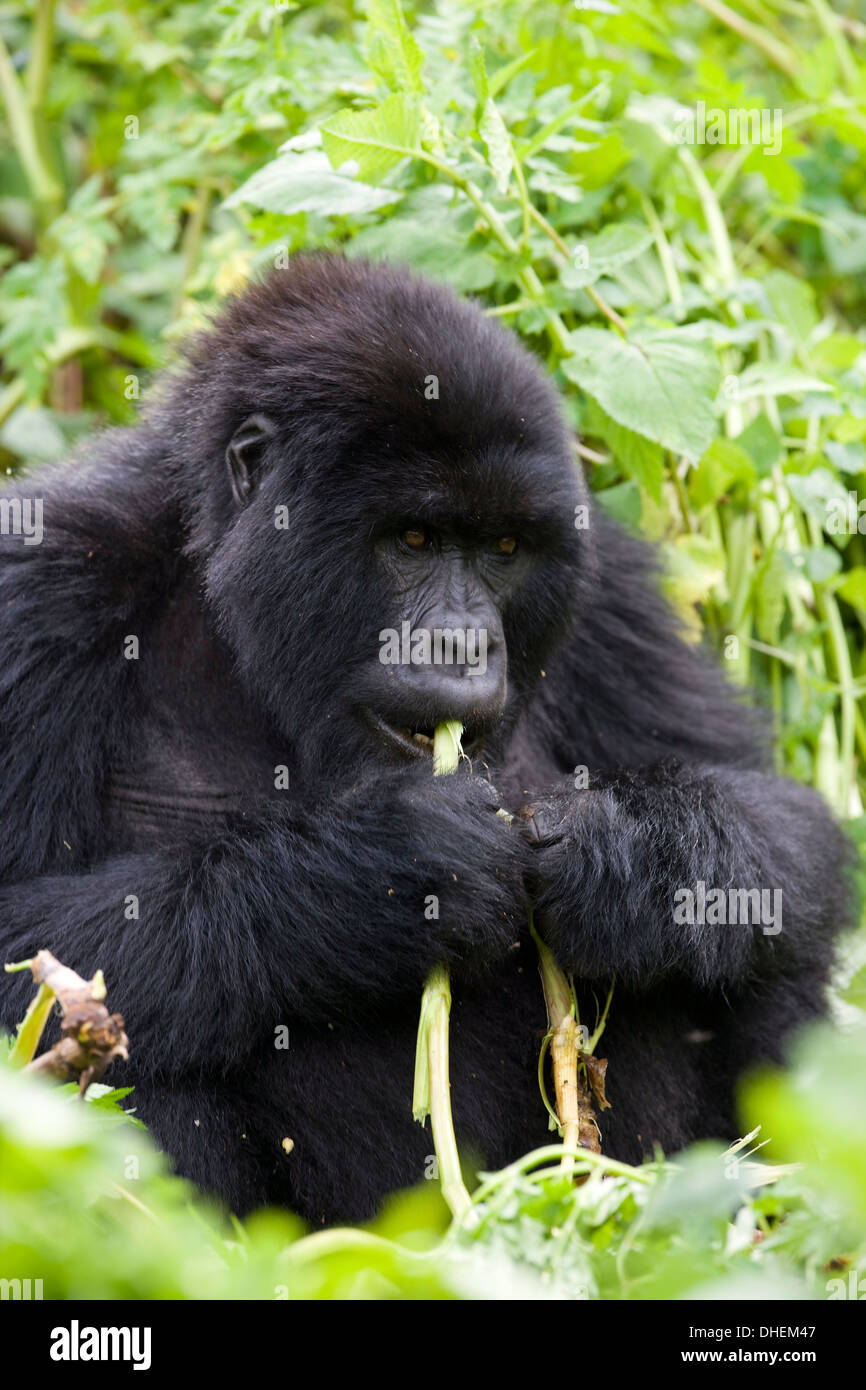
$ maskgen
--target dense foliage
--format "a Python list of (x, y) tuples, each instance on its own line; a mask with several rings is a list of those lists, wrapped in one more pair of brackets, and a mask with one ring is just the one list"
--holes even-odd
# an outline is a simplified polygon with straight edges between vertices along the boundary
[[(735, 11), (713, 1), (581, 0), (442, 1), (402, 12), (395, 0), (319, 3), (39, 1), (0, 4), (0, 355), (0, 465), (12, 474), (28, 462), (56, 459), (99, 422), (133, 421), (154, 369), (225, 293), (302, 246), (341, 247), (348, 254), (401, 259), (472, 294), (523, 336), (557, 377), (580, 439), (579, 451), (602, 506), (663, 545), (670, 593), (695, 636), (713, 643), (735, 679), (756, 687), (776, 716), (779, 767), (820, 788), (862, 841), (866, 756), (866, 503), (866, 240), (866, 29), (850, 0), (742, 0)], [(827, 1297), (827, 1282), (866, 1258), (866, 1138), (858, 1089), (866, 1054), (857, 1005), (866, 1002), (866, 941), (847, 941), (836, 1009), (842, 1034), (817, 1033), (792, 1074), (754, 1083), (745, 1102), (743, 1126), (762, 1125), (773, 1161), (808, 1160), (807, 1168), (756, 1188), (757, 1169), (707, 1151), (573, 1185), (554, 1170), (514, 1169), (483, 1190), (479, 1225), (438, 1245), (444, 1215), (433, 1190), (398, 1200), (371, 1236), (307, 1238), (288, 1216), (268, 1212), (228, 1237), (217, 1216), (195, 1203), (105, 1097), (85, 1108), (0, 1070), (0, 1277), (44, 1277), (47, 1296), (503, 1296), (674, 1297), (706, 1288)]]

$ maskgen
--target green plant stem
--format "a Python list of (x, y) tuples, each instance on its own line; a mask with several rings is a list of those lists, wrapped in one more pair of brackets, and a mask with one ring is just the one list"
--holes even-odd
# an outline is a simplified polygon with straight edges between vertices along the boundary
[[(592, 286), (584, 286), (583, 291), (596, 307), (602, 315), (608, 319), (623, 337), (627, 337), (627, 326), (621, 317), (603, 298)], [(530, 216), (552, 241), (566, 258), (570, 260), (571, 254), (568, 245), (560, 235), (539, 210), (530, 203), (529, 208)]]
[[(475, 1192), (475, 1206), (481, 1203), (495, 1190), (511, 1179), (529, 1174), (534, 1169), (542, 1169), (533, 1177), (543, 1182), (550, 1176), (550, 1171), (543, 1168), (561, 1154), (561, 1145), (548, 1145), (533, 1151), (499, 1172), (484, 1179)], [(593, 1151), (582, 1148), (575, 1148), (567, 1155), (581, 1164), (585, 1164), (589, 1169), (596, 1168), (607, 1174), (623, 1177), (647, 1185), (656, 1180), (652, 1170), (639, 1169)]]
[(726, 224), (716, 195), (699, 162), (687, 146), (677, 146), (677, 154), (693, 185), (703, 210), (708, 232), (713, 246), (723, 285), (729, 290), (736, 282), (736, 268)]
[(683, 298), (681, 285), (674, 259), (673, 252), (660, 219), (651, 200), (645, 195), (641, 193), (641, 205), (643, 213), (652, 234), (669, 295), (674, 316), (678, 320), (682, 317), (683, 307)]
[(19, 1027), (9, 1055), (10, 1066), (22, 1068), (32, 1061), (35, 1055), (46, 1024), (56, 999), (54, 991), (42, 982), (31, 1002)]
[[(499, 213), (472, 180), (461, 174), (444, 160), (420, 148), (392, 145), (390, 149), (407, 157), (421, 160), (454, 183), (476, 208), (503, 249), (520, 260), (520, 245), (512, 236)], [(535, 306), (543, 313), (550, 338), (563, 356), (571, 355), (570, 333), (561, 316), (546, 304), (544, 287), (532, 266), (524, 266), (516, 275), (517, 280)], [(536, 220), (541, 216), (530, 202), (529, 213)]]
[[(580, 1148), (580, 1124), (578, 1078), (579, 1032), (576, 1017), (576, 1002), (573, 986), (536, 930), (530, 913), (529, 921), (530, 931), (538, 952), (540, 973), (547, 1010), (550, 1033), (550, 1049), (553, 1068), (557, 1116), (564, 1149)], [(571, 1166), (568, 1154), (564, 1152), (561, 1158), (561, 1166)]]
[(44, 223), (49, 222), (61, 207), (62, 189), (49, 166), (40, 145), (34, 111), (28, 100), (5, 43), (0, 37), (0, 95), (6, 110), (12, 141)]
[[(460, 1219), (472, 1204), (462, 1177), (451, 1108), (449, 1054), (449, 1030), (451, 999), (449, 970), (445, 964), (437, 964), (430, 972), (423, 992), (417, 1040), (413, 1102), (413, 1117), (423, 1124), (429, 1113), (442, 1194), (454, 1217)], [(456, 770), (461, 754), (462, 725), (456, 720), (438, 725), (434, 735), (433, 760), (434, 776), (449, 775)]]
[(698, 4), (718, 21), (764, 53), (769, 60), (792, 80), (796, 80), (798, 73), (798, 64), (796, 56), (788, 47), (765, 30), (746, 19), (720, 0), (697, 0)]
[(807, 0), (820, 27), (833, 45), (844, 83), (852, 95), (857, 96), (861, 81), (857, 64), (852, 55), (838, 17), (825, 0)]
[(172, 308), (172, 318), (177, 319), (181, 311), (187, 286), (197, 264), (213, 190), (209, 183), (202, 183), (197, 188), (193, 205), (184, 229), (181, 246), (182, 270)]
[(54, 29), (55, 0), (37, 0), (33, 30), (30, 59), (28, 64), (26, 81), (28, 101), (31, 110), (37, 111), (41, 110), (47, 90), (52, 52)]

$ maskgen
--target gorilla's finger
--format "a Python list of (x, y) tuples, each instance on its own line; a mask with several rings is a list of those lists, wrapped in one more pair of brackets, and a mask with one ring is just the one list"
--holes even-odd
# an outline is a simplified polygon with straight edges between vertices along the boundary
[(522, 809), (516, 819), (525, 840), (536, 848), (543, 847), (555, 842), (560, 836), (561, 818), (554, 808), (543, 803), (538, 803)]

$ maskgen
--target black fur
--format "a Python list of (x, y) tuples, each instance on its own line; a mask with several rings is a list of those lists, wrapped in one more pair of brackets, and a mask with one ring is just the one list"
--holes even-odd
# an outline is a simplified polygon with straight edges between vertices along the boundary
[[(612, 974), (618, 979), (604, 1042), (612, 1109), (600, 1117), (605, 1152), (630, 1160), (707, 1135), (736, 1137), (732, 1084), (744, 1065), (779, 1056), (789, 1028), (820, 1013), (835, 931), (849, 919), (845, 842), (817, 795), (766, 771), (758, 725), (699, 651), (681, 641), (645, 548), (593, 511), (588, 531), (574, 528), (574, 507), (586, 500), (551, 386), (512, 338), (450, 292), (396, 270), (316, 256), (298, 259), (229, 305), (135, 431), (110, 431), (76, 462), (26, 479), (20, 495), (44, 498), (44, 543), (0, 539), (0, 959), (19, 960), (43, 946), (88, 976), (101, 966), (132, 1043), (130, 1062), (112, 1073), (181, 1171), (243, 1211), (263, 1202), (284, 1202), (315, 1222), (369, 1217), (386, 1191), (419, 1181), (432, 1140), (410, 1115), (415, 1034), (423, 978), (436, 959), (450, 961), (453, 979), (452, 1082), (456, 1132), (464, 1149), (492, 1168), (549, 1139), (535, 1068), (546, 1016), (526, 921), (529, 904), (563, 964), (577, 975), (583, 1020), (591, 1025)], [(464, 571), (488, 576), (461, 602), (497, 628), (497, 669), (508, 681), (463, 720), (482, 748), (469, 771), (434, 781), (428, 760), (401, 761), (372, 734), (359, 708), (417, 699), (419, 726), (444, 716), (449, 692), (421, 682), (411, 690), (377, 661), (380, 629), (457, 601), (393, 551), (391, 533), (418, 517), (460, 538), (442, 556), (519, 529), (523, 546), (515, 565), (471, 559)], [(783, 890), (783, 930), (674, 924), (673, 892), (701, 880), (710, 886)], [(11, 1027), (26, 1009), (27, 982), (0, 974), (0, 1018)], [(267, 418), (260, 459), (245, 435), (227, 464), (229, 443), (250, 414)], [(494, 815), (499, 804), (535, 812), (525, 827)], [(274, 1029), (288, 1024), (290, 1050), (274, 1048)], [(574, 790), (575, 766), (589, 767), (589, 788)], [(425, 399), (427, 375), (439, 377), (440, 399)], [(139, 660), (123, 656), (128, 636), (139, 638)], [(289, 790), (276, 789), (275, 768), (289, 768)], [(424, 916), (429, 894), (439, 897), (439, 919)], [(124, 915), (130, 894), (139, 899), (138, 921)], [(274, 526), (275, 508), (285, 505), (289, 529)]]

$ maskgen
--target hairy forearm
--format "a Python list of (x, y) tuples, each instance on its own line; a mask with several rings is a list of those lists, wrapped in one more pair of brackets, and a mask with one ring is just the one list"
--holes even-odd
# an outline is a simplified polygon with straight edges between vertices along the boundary
[(552, 944), (566, 966), (588, 977), (615, 973), (635, 987), (649, 987), (664, 977), (682, 975), (703, 986), (723, 986), (803, 964), (823, 965), (829, 954), (828, 940), (850, 914), (846, 843), (820, 799), (792, 782), (752, 772), (710, 769), (657, 768), (644, 772), (595, 777), (586, 791), (559, 792), (539, 806), (538, 910)]
[[(250, 1016), (260, 1019), (263, 1031), (294, 1020), (318, 1022), (363, 1015), (381, 999), (417, 992), (434, 961), (505, 949), (518, 914), (504, 877), (473, 892), (473, 863), (483, 870), (503, 833), (502, 822), (484, 810), (478, 815), (473, 845), (456, 806), (437, 794), (417, 806), (395, 803), (387, 790), (380, 800), (362, 789), (336, 806), (318, 807), (310, 818), (267, 814), (249, 817), (205, 844), (112, 859), (86, 874), (49, 876), (0, 887), (0, 962), (27, 958), (43, 946), (84, 976), (103, 969), (113, 1007), (123, 1013), (136, 1059), (156, 1068), (198, 1062), (220, 1066), (239, 1062), (258, 1040), (248, 1036)], [(0, 977), (0, 1016), (9, 1025), (22, 1015), (27, 996), (17, 978)], [(433, 847), (419, 853), (414, 814), (431, 828)]]

